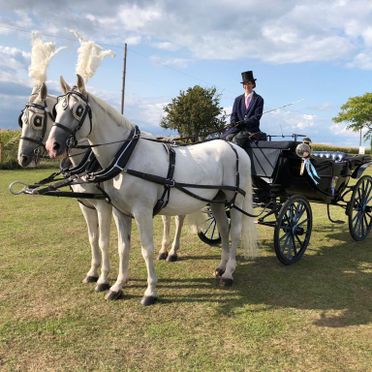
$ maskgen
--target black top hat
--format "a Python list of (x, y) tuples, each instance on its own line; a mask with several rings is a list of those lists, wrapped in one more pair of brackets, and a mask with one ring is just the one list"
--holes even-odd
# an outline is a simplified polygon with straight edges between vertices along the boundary
[(242, 84), (248, 82), (253, 82), (255, 84), (256, 79), (253, 76), (253, 72), (251, 71), (246, 71), (241, 73), (242, 78), (242, 82), (241, 82)]

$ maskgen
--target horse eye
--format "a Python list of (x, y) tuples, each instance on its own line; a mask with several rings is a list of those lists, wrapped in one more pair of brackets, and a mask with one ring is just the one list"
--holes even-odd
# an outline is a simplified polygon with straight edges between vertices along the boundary
[(41, 127), (42, 123), (42, 117), (40, 116), (35, 116), (33, 122), (34, 126), (37, 128)]
[(78, 105), (80, 106), (77, 106), (76, 110), (76, 114), (79, 118), (83, 113), (84, 109), (82, 105)]

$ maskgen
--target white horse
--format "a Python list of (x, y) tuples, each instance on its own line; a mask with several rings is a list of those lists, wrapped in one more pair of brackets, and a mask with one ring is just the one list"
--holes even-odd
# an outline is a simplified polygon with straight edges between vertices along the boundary
[[(97, 292), (105, 291), (110, 288), (109, 281), (110, 262), (109, 259), (109, 242), (112, 207), (106, 201), (98, 199), (84, 199), (79, 201), (79, 206), (86, 222), (88, 233), (88, 237), (91, 249), (91, 267), (82, 282), (86, 283), (98, 282), (95, 288)], [(19, 123), (22, 131), (18, 149), (18, 163), (23, 167), (27, 167), (32, 161), (36, 161), (40, 152), (44, 149), (46, 140), (54, 122), (51, 113), (57, 101), (57, 97), (47, 94), (47, 89), (44, 83), (41, 87), (34, 87), (28, 102), (19, 119)], [(170, 216), (162, 216), (164, 225), (161, 249), (159, 253), (159, 259), (165, 259), (169, 262), (176, 261), (178, 257), (177, 253), (180, 246), (180, 241), (181, 231), (184, 220), (184, 216), (175, 216), (176, 226), (173, 244), (170, 238), (170, 228), (171, 220)], [(102, 192), (94, 184), (88, 183), (72, 186), (74, 192), (98, 194)], [(69, 158), (73, 166), (79, 164), (85, 155), (84, 151), (77, 149), (71, 149)], [(101, 272), (99, 276), (99, 268), (101, 265)], [(86, 144), (82, 142), (79, 144)]]
[[(72, 91), (62, 77), (61, 82), (62, 89), (65, 94), (56, 104), (56, 119), (46, 144), (49, 155), (54, 158), (65, 153), (67, 140), (71, 137), (78, 139), (87, 138), (106, 175), (113, 170), (119, 170), (105, 189), (115, 206), (114, 215), (120, 239), (119, 254), (120, 259), (118, 278), (106, 296), (107, 300), (122, 297), (122, 288), (128, 276), (128, 269), (132, 215), (136, 221), (140, 235), (142, 253), (147, 269), (147, 287), (141, 301), (142, 305), (152, 305), (157, 299), (156, 285), (157, 281), (153, 259), (153, 209), (164, 190), (164, 185), (156, 182), (161, 177), (165, 177), (169, 171), (169, 156), (162, 143), (151, 141), (137, 136), (133, 125), (115, 110), (100, 99), (86, 92), (84, 80), (78, 75), (77, 85)], [(253, 219), (242, 214), (235, 208), (231, 209), (231, 247), (229, 243), (229, 228), (223, 202), (233, 203), (237, 207), (249, 212), (252, 210), (252, 187), (249, 157), (242, 148), (221, 139), (198, 144), (173, 148), (176, 155), (176, 164), (173, 178), (167, 181), (171, 191), (168, 204), (161, 210), (161, 214), (169, 215), (188, 214), (199, 210), (211, 199), (211, 208), (216, 219), (222, 240), (222, 251), (221, 260), (215, 272), (223, 285), (232, 285), (236, 264), (236, 252), (239, 242), (248, 255), (253, 256), (256, 249), (255, 225)], [(127, 138), (126, 147), (131, 147), (132, 154), (122, 153), (112, 169), (108, 167)], [(129, 155), (128, 163), (124, 165), (119, 160)], [(181, 183), (187, 184), (181, 192)], [(198, 198), (192, 197), (190, 193), (198, 194)], [(213, 184), (212, 188), (202, 186)], [(188, 184), (199, 185), (194, 187)]]
[[(91, 266), (83, 281), (85, 283), (98, 282), (95, 288), (97, 292), (104, 291), (110, 288), (109, 281), (110, 262), (109, 259), (109, 242), (111, 221), (112, 207), (105, 200), (83, 199), (79, 201), (79, 206), (86, 222), (91, 250)], [(39, 149), (44, 147), (47, 137), (54, 122), (50, 114), (57, 100), (57, 97), (48, 95), (46, 87), (44, 83), (41, 87), (34, 87), (28, 102), (19, 120), (22, 130), (21, 138), (19, 143), (18, 152), (18, 163), (23, 167), (28, 166), (37, 156)], [(100, 193), (94, 184), (73, 185), (73, 192)], [(70, 159), (73, 166), (78, 165), (84, 156), (84, 151), (75, 149), (71, 151)], [(98, 272), (101, 265), (101, 273)]]

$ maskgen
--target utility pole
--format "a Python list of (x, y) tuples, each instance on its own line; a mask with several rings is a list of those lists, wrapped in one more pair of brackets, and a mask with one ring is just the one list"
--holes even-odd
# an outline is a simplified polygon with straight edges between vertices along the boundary
[(123, 67), (122, 84), (122, 89), (121, 106), (121, 113), (123, 116), (124, 110), (124, 100), (125, 88), (126, 72), (126, 68), (127, 50), (127, 43), (125, 43), (124, 48), (124, 56)]

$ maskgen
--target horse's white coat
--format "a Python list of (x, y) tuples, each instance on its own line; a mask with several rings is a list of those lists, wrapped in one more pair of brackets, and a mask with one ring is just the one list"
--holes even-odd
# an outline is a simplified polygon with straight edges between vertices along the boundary
[[(105, 188), (116, 208), (115, 219), (119, 234), (122, 238), (123, 244), (119, 249), (120, 260), (118, 277), (109, 294), (120, 292), (128, 276), (127, 268), (130, 245), (130, 223), (126, 214), (134, 216), (140, 236), (142, 253), (148, 271), (147, 286), (143, 300), (157, 297), (156, 286), (157, 281), (153, 259), (153, 227), (152, 214), (153, 208), (163, 191), (163, 186), (137, 178), (123, 172), (117, 176)], [(183, 182), (195, 184), (226, 185), (235, 186), (236, 174), (236, 156), (230, 145), (221, 139), (200, 144), (176, 148), (176, 164), (174, 178), (177, 182)], [(92, 126), (90, 127), (88, 117), (76, 135), (78, 139), (87, 138), (92, 145), (99, 143), (109, 143), (128, 137), (133, 125), (106, 103), (86, 92), (83, 79), (78, 76), (77, 90), (87, 97), (92, 113)], [(229, 230), (223, 204), (211, 204), (222, 239), (222, 252), (220, 264), (217, 269), (222, 273), (222, 280), (232, 280), (236, 264), (236, 250), (240, 240), (243, 248), (255, 250), (256, 243), (253, 219), (245, 216), (233, 209), (231, 213), (231, 248), (229, 244)], [(127, 167), (141, 172), (166, 176), (168, 168), (168, 157), (161, 143), (140, 139), (129, 161)], [(172, 189), (168, 205), (160, 213), (166, 215), (188, 214), (199, 210), (207, 203), (191, 197), (176, 189)], [(245, 199), (241, 194), (237, 195), (235, 203), (238, 207), (251, 210), (252, 198), (252, 189), (249, 158), (245, 151), (233, 144), (238, 155), (239, 161), (240, 187), (247, 192)], [(56, 121), (71, 129), (78, 127), (78, 122), (72, 114), (77, 105), (87, 105), (79, 96), (73, 94), (69, 96), (67, 109), (63, 107), (61, 102), (56, 105), (57, 114)], [(54, 126), (49, 135), (46, 147), (51, 157), (55, 157), (65, 151), (65, 145), (68, 132)], [(107, 167), (121, 144), (117, 143), (103, 146), (94, 147), (93, 150), (102, 167)], [(213, 199), (220, 193), (229, 201), (235, 193), (228, 191), (221, 192), (217, 189), (191, 189), (205, 199)], [(63, 91), (67, 92), (67, 86), (61, 81)], [(242, 235), (242, 223), (247, 230)]]

